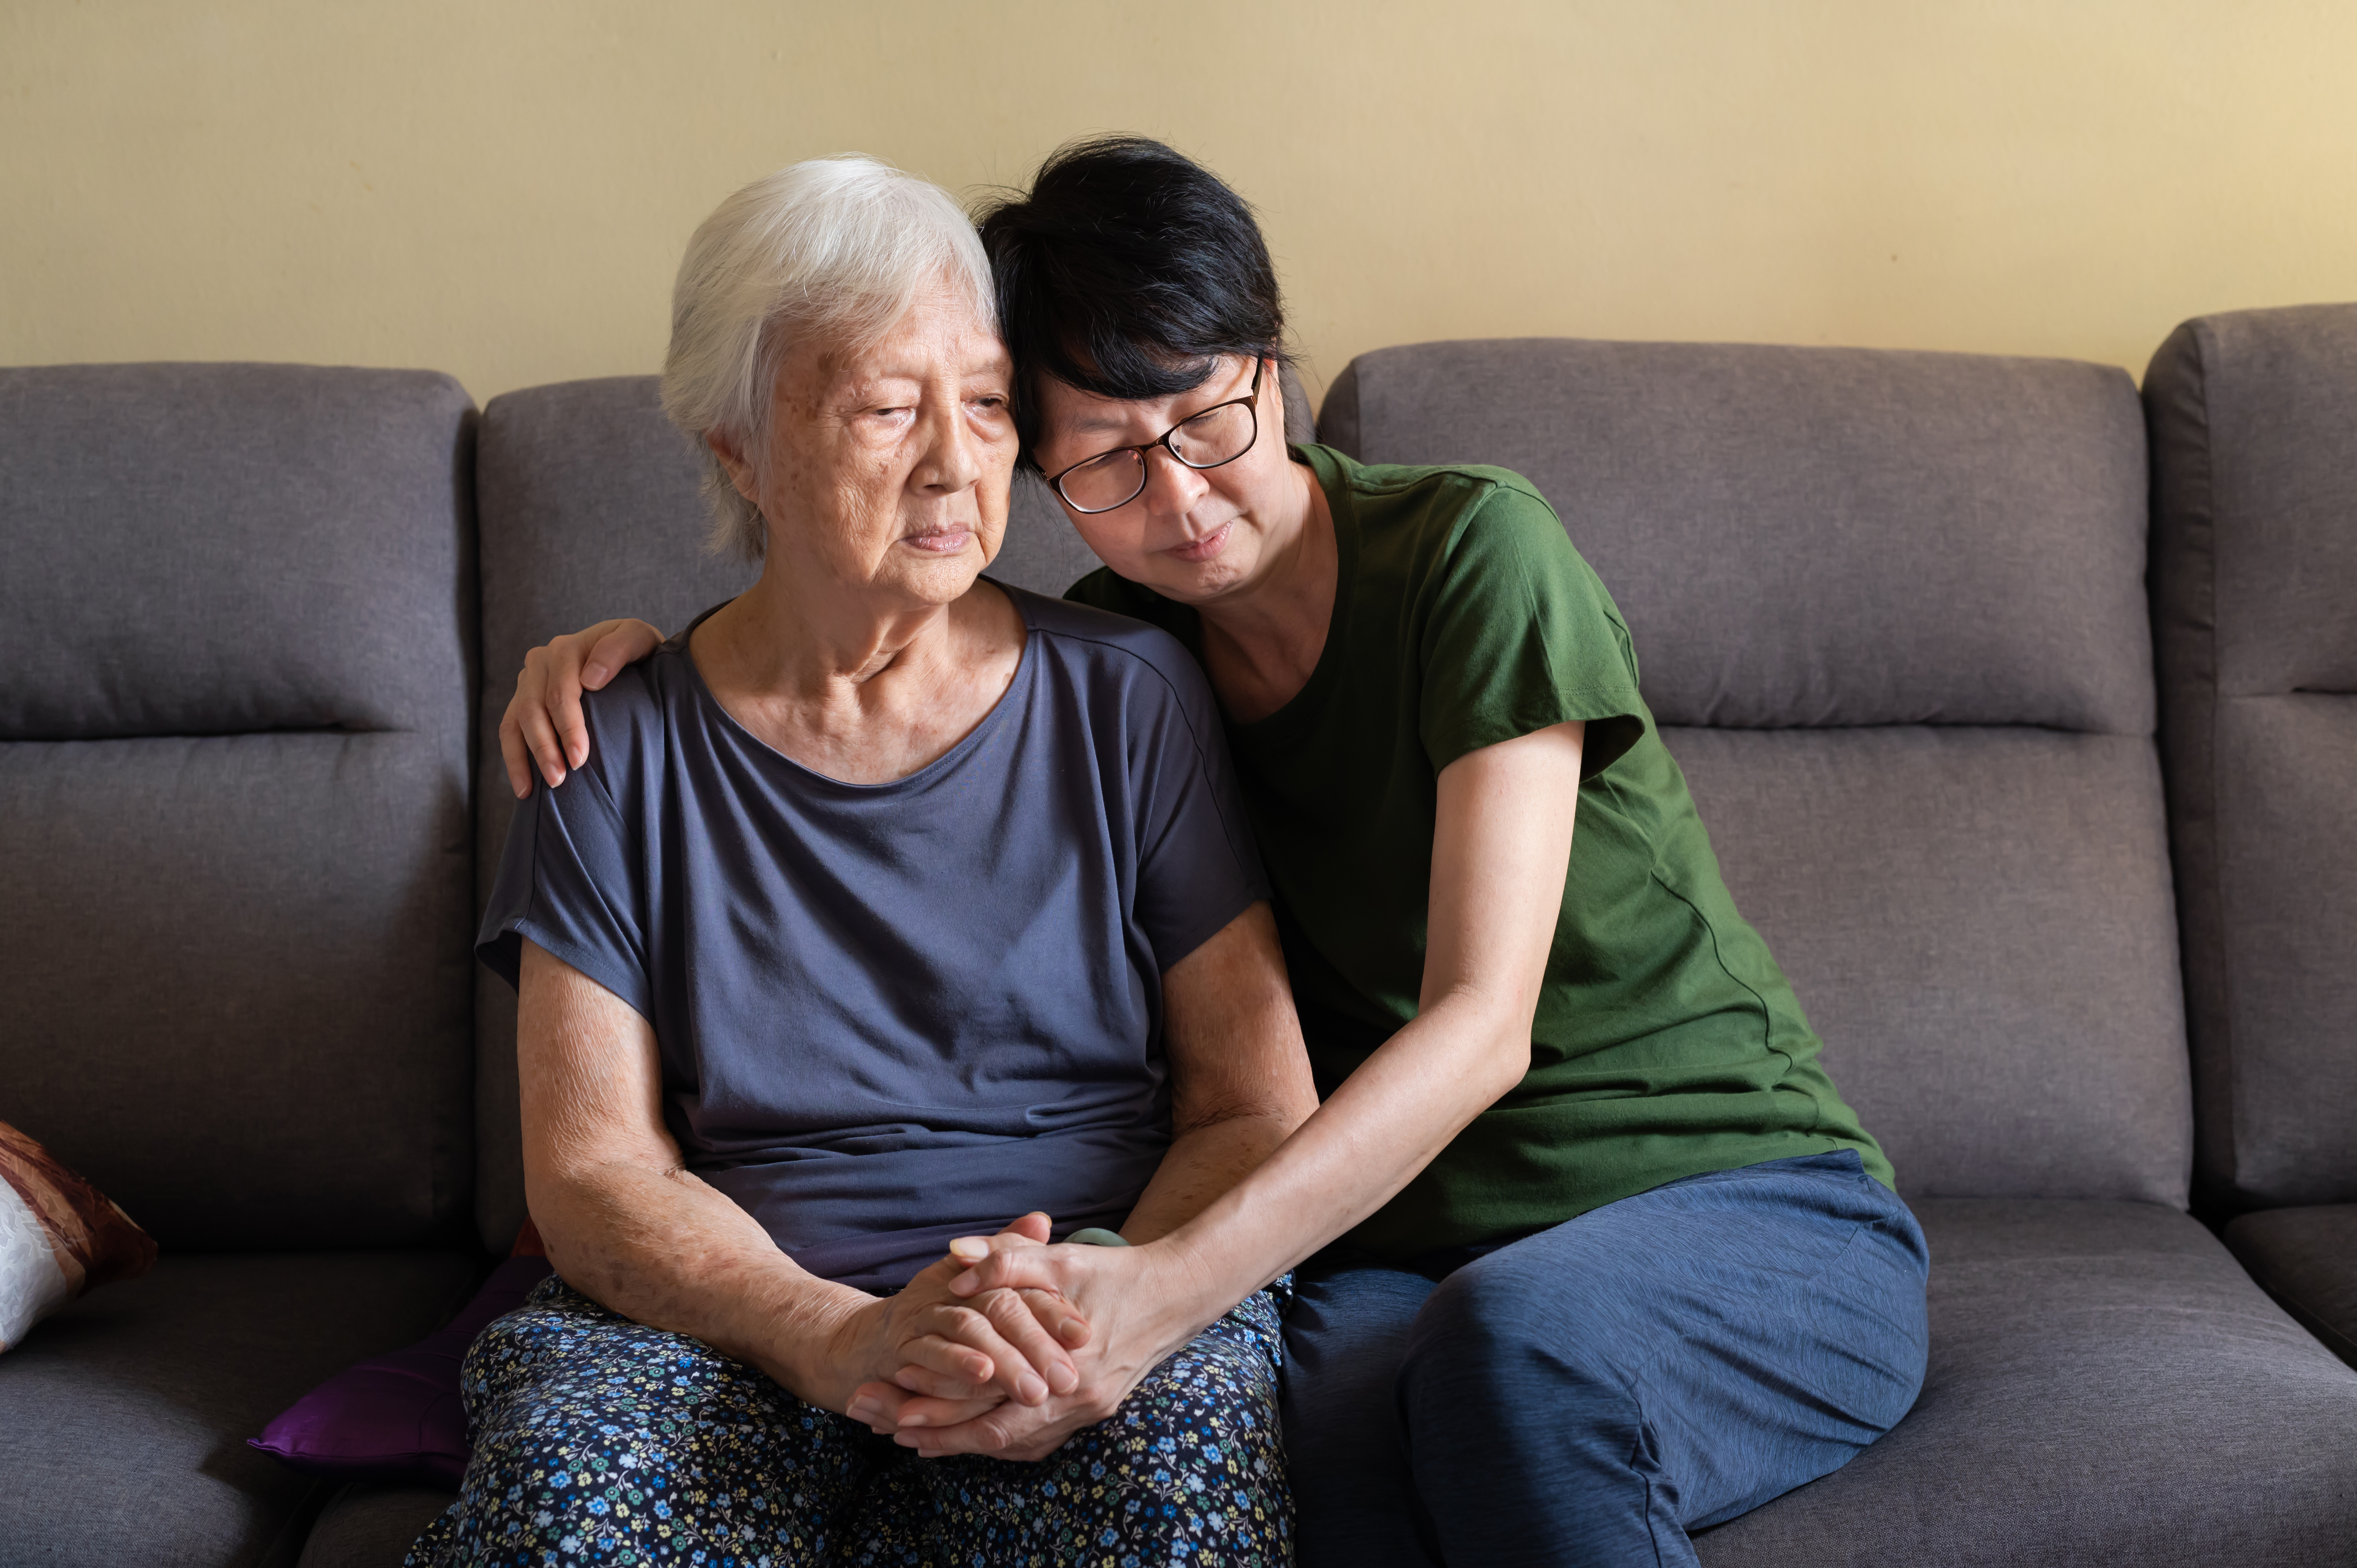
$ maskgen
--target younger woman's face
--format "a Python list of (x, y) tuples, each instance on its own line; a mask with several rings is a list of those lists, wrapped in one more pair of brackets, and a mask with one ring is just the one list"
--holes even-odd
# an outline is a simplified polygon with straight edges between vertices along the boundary
[(1276, 364), (1237, 356), (1223, 358), (1201, 386), (1160, 399), (1128, 401), (1099, 397), (1043, 374), (1037, 384), (1041, 417), (1037, 459), (1049, 477), (1107, 450), (1155, 442), (1173, 426), (1211, 407), (1249, 396), (1256, 368), (1261, 371), (1254, 441), (1243, 456), (1216, 468), (1190, 469), (1162, 447), (1147, 452), (1145, 489), (1125, 504), (1104, 512), (1082, 513), (1057, 499), (1082, 539), (1117, 575), (1182, 603), (1202, 604), (1257, 581), (1277, 546), (1298, 525), (1304, 490), (1286, 449), (1280, 377)]

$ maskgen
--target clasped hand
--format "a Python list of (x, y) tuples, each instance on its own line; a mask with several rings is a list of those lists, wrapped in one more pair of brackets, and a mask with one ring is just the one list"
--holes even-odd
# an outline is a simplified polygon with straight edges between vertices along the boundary
[(898, 1367), (854, 1390), (846, 1413), (927, 1457), (970, 1452), (1024, 1461), (1046, 1457), (1074, 1432), (1111, 1416), (1142, 1374), (1167, 1353), (1124, 1300), (1131, 1300), (1144, 1250), (1048, 1245), (1048, 1216), (1027, 1215), (993, 1238), (961, 1238), (948, 1258), (920, 1273), (902, 1293), (877, 1305), (909, 1304), (888, 1332), (898, 1331)]

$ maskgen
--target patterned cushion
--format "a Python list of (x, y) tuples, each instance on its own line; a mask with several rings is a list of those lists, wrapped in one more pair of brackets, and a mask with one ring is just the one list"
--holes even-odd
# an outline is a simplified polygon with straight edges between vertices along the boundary
[(32, 1323), (96, 1286), (145, 1274), (156, 1262), (156, 1245), (120, 1208), (48, 1154), (38, 1142), (0, 1122), (0, 1352), (18, 1343)]

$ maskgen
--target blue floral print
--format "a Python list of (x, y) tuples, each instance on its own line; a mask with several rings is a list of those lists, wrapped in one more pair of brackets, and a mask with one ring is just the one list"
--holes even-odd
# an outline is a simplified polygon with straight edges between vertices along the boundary
[(1141, 1380), (1113, 1418), (1078, 1433), (1038, 1464), (965, 1455), (925, 1461), (850, 1419), (804, 1403), (762, 1374), (693, 1339), (615, 1316), (554, 1276), (477, 1338), (465, 1361), (463, 1390), (474, 1452), (460, 1497), (413, 1547), (404, 1568), (538, 1568), (544, 1564), (678, 1564), (728, 1568), (1151, 1568), (1165, 1564), (1279, 1568), (1291, 1563), (1291, 1510), (1277, 1427), (1276, 1383), (1287, 1279), (1248, 1299)]

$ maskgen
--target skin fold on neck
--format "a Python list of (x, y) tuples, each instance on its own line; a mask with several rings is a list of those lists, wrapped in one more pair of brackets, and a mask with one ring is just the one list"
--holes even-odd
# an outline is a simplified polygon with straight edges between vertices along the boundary
[(1006, 594), (984, 582), (952, 603), (911, 610), (875, 609), (845, 596), (835, 584), (810, 582), (772, 564), (754, 586), (697, 627), (688, 650), (706, 686), (730, 716), (764, 744), (813, 771), (845, 783), (873, 785), (909, 776), (939, 758), (974, 728), (1006, 693), (1018, 667), (1026, 628)]

